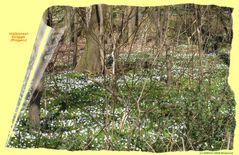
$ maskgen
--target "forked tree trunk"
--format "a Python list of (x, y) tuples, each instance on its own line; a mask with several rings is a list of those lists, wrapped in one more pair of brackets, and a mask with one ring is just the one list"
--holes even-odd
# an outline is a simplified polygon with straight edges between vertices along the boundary
[(97, 6), (92, 6), (90, 13), (89, 25), (88, 25), (86, 37), (86, 47), (82, 57), (80, 59), (78, 64), (75, 69), (76, 71), (81, 72), (86, 72), (95, 74), (96, 73), (100, 73), (102, 70), (100, 56), (100, 46), (99, 41), (100, 35), (98, 13)]

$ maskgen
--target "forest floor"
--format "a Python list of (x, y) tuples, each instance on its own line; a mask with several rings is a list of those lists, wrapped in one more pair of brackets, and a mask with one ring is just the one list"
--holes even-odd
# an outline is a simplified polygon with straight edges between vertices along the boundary
[[(41, 128), (40, 132), (33, 132), (29, 130), (28, 111), (23, 111), (14, 131), (14, 135), (9, 142), (9, 146), (22, 148), (37, 147), (73, 150), (131, 150), (157, 152), (161, 152), (185, 150), (213, 150), (226, 149), (229, 145), (231, 149), (235, 125), (235, 104), (234, 97), (227, 82), (229, 68), (214, 54), (209, 55), (205, 54), (201, 57), (202, 62), (202, 66), (199, 65), (200, 58), (197, 54), (173, 51), (170, 56), (173, 63), (170, 70), (172, 75), (172, 79), (171, 84), (167, 83), (167, 62), (165, 54), (160, 55), (155, 60), (155, 53), (151, 51), (147, 52), (134, 52), (129, 56), (125, 53), (120, 54), (120, 61), (125, 63), (129, 66), (134, 66), (114, 79), (112, 74), (101, 76), (88, 75), (72, 71), (62, 72), (56, 74), (52, 73), (45, 76), (45, 89), (41, 103)], [(202, 75), (204, 80), (199, 81)], [(201, 76), (200, 68), (203, 72)]]

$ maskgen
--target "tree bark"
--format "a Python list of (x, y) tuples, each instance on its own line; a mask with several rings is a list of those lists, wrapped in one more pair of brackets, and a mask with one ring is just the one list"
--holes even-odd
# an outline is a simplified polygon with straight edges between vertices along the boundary
[(166, 50), (166, 61), (167, 75), (167, 85), (170, 86), (172, 82), (172, 76), (173, 78), (172, 73), (172, 64), (171, 55), (170, 51), (171, 53), (170, 48), (169, 48), (167, 49)]
[(77, 17), (78, 19), (76, 11), (78, 10), (74, 9), (74, 45), (73, 58), (73, 62), (72, 63), (74, 68), (77, 64), (77, 54), (78, 48), (77, 44), (78, 40), (77, 31), (78, 28)]
[(127, 11), (128, 13), (128, 19), (129, 17), (128, 22), (128, 42), (131, 43), (133, 37), (134, 29), (135, 31), (136, 19), (136, 8), (129, 6)]
[(102, 70), (100, 56), (100, 45), (99, 41), (100, 35), (99, 26), (99, 22), (98, 15), (97, 6), (92, 6), (92, 8), (90, 12), (89, 10), (90, 15), (87, 16), (90, 17), (89, 21), (89, 25), (87, 29), (86, 36), (86, 47), (82, 57), (79, 61), (78, 65), (76, 66), (75, 70), (79, 72), (86, 72), (94, 74), (96, 73), (100, 73)]
[(104, 46), (104, 16), (103, 9), (102, 5), (97, 5), (99, 18), (99, 42), (101, 46), (100, 47), (100, 53), (101, 69), (101, 73), (104, 74), (105, 74), (106, 67), (105, 66), (105, 54), (104, 49), (105, 51)]
[(36, 89), (33, 93), (32, 97), (30, 101), (29, 110), (29, 118), (31, 130), (32, 129), (38, 130), (40, 127), (40, 102), (43, 92), (43, 90), (42, 81), (40, 81)]
[(199, 62), (199, 70), (200, 74), (199, 81), (199, 90), (201, 85), (202, 84), (203, 76), (202, 58), (202, 39), (201, 30), (202, 24), (201, 26), (202, 22), (202, 16), (200, 12), (200, 6), (195, 5), (194, 7), (195, 7), (196, 24), (197, 40), (198, 46)]
[(65, 15), (65, 22), (66, 28), (65, 35), (64, 40), (65, 38), (65, 43), (69, 45), (71, 44), (72, 32), (72, 31), (71, 27), (73, 23), (72, 18), (73, 20), (72, 15), (73, 13), (72, 8), (72, 7), (65, 7), (66, 14)]

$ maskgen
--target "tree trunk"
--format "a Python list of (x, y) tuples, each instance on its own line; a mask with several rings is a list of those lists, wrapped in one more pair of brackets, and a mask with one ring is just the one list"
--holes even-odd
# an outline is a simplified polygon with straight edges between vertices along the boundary
[(38, 130), (40, 127), (40, 101), (42, 96), (43, 90), (42, 81), (40, 81), (36, 89), (33, 93), (32, 97), (30, 101), (29, 110), (29, 118), (31, 130), (32, 129)]
[(102, 5), (97, 5), (98, 9), (99, 21), (99, 36), (100, 34), (99, 38), (99, 42), (101, 46), (100, 47), (100, 53), (101, 69), (101, 73), (104, 74), (105, 74), (106, 67), (105, 66), (105, 53), (104, 49), (105, 51), (104, 46), (104, 22), (105, 22), (104, 20), (103, 9)]
[(74, 9), (74, 45), (73, 58), (73, 62), (72, 63), (74, 68), (77, 64), (77, 49), (78, 51), (77, 47), (78, 49), (77, 44), (78, 40), (77, 33), (78, 25), (77, 20), (78, 16), (77, 18), (77, 12), (76, 14), (77, 9)]
[(87, 29), (86, 36), (86, 47), (84, 52), (83, 55), (79, 61), (78, 65), (76, 66), (75, 70), (79, 72), (86, 72), (94, 74), (96, 73), (100, 73), (102, 69), (101, 69), (100, 50), (99, 37), (100, 39), (99, 22), (98, 15), (97, 6), (92, 6), (91, 12), (90, 10), (89, 12), (90, 14), (89, 25)]
[(131, 43), (131, 41), (132, 41), (135, 28), (136, 22), (136, 8), (129, 6), (127, 11), (128, 13), (128, 19), (129, 17), (128, 22), (128, 42)]
[(201, 34), (202, 20), (202, 16), (200, 10), (200, 6), (195, 5), (194, 7), (195, 7), (196, 24), (197, 40), (198, 46), (199, 62), (199, 70), (200, 74), (199, 81), (199, 90), (201, 85), (202, 84), (203, 76), (202, 58), (202, 38)]
[[(30, 99), (29, 108), (29, 116), (30, 128), (33, 129), (40, 129), (40, 101), (42, 96), (43, 90), (43, 75), (50, 60), (54, 52), (57, 51), (56, 49), (65, 29), (66, 28), (62, 28), (60, 29), (52, 29), (49, 35), (46, 43), (45, 48), (42, 54), (41, 55), (38, 65), (35, 71), (34, 76), (31, 82), (31, 90), (33, 91), (32, 93), (28, 93)], [(39, 30), (43, 28), (41, 27), (40, 27)], [(38, 41), (37, 39), (36, 42)]]
[(52, 21), (52, 10), (53, 9), (49, 8), (47, 10), (47, 25), (51, 27), (53, 26)]
[(72, 7), (65, 7), (66, 14), (65, 15), (65, 23), (66, 27), (65, 34), (64, 40), (65, 38), (65, 43), (69, 45), (71, 44), (72, 32), (72, 31), (71, 27), (73, 23), (72, 18), (73, 10), (72, 12)]
[(166, 61), (167, 75), (167, 85), (170, 86), (172, 82), (172, 76), (173, 78), (172, 73), (172, 64), (171, 55), (170, 51), (171, 52), (169, 47), (166, 51)]

